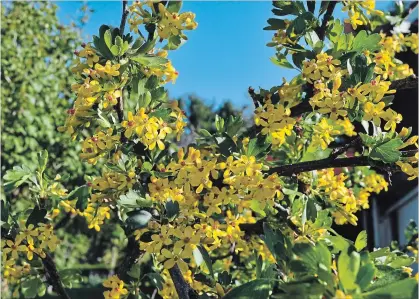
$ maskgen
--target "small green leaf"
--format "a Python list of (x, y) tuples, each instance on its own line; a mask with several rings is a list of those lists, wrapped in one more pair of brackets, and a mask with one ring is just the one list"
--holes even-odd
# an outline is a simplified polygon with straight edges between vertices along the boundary
[(36, 228), (38, 225), (38, 223), (46, 223), (47, 221), (47, 219), (45, 217), (47, 213), (47, 210), (38, 206), (34, 206), (36, 207), (33, 209), (26, 222), (26, 226), (28, 226), (31, 224), (33, 224)]
[(151, 207), (152, 205), (152, 201), (142, 197), (140, 193), (130, 189), (125, 195), (121, 195), (117, 203), (121, 206), (128, 208), (132, 208)]
[(128, 217), (126, 221), (127, 228), (131, 231), (135, 231), (137, 229), (145, 228), (148, 226), (148, 222), (151, 220), (152, 216), (148, 211), (142, 210), (138, 210), (136, 211), (132, 211), (127, 213)]
[(198, 248), (207, 267), (209, 271), (213, 279), (214, 277), (214, 273), (212, 265), (212, 261), (209, 254), (206, 249), (202, 246), (198, 246), (197, 248)]
[(354, 51), (360, 52), (364, 50), (373, 51), (374, 51), (380, 48), (380, 45), (381, 37), (378, 33), (372, 34), (367, 34), (366, 30), (361, 30), (355, 37), (353, 41), (352, 48), (350, 48)]
[(349, 255), (346, 250), (343, 250), (338, 258), (338, 273), (340, 281), (346, 290), (352, 290), (356, 288), (356, 282), (355, 284), (356, 279), (360, 266), (360, 255), (356, 251), (352, 251)]
[(234, 288), (223, 297), (223, 299), (243, 299), (268, 298), (269, 294), (272, 289), (272, 285), (270, 280), (264, 279), (257, 279)]
[(171, 13), (178, 13), (180, 10), (182, 6), (182, 1), (174, 0), (170, 0), (172, 1), (169, 1), (166, 7), (167, 11), (169, 11)]
[(112, 36), (111, 31), (109, 28), (104, 34), (104, 41), (109, 50), (110, 50), (113, 44), (112, 41)]
[(362, 230), (358, 235), (355, 242), (355, 247), (358, 252), (365, 248), (367, 245), (367, 234), (366, 230)]
[(373, 148), (369, 156), (371, 158), (375, 160), (380, 160), (386, 163), (392, 163), (397, 162), (400, 158), (401, 154), (399, 150), (398, 149), (403, 143), (403, 141), (399, 138), (395, 138), (397, 139), (392, 139), (378, 145)]
[(151, 55), (138, 55), (140, 56), (133, 57), (130, 59), (141, 64), (145, 66), (152, 67), (158, 67), (162, 68), (168, 61), (167, 59), (162, 57)]
[(373, 264), (374, 263), (368, 263), (361, 266), (361, 267), (357, 275), (356, 282), (360, 287), (363, 290), (369, 286), (373, 280), (375, 276), (375, 273), (376, 269)]
[(279, 66), (287, 68), (294, 69), (293, 65), (287, 61), (286, 56), (280, 53), (277, 53), (276, 57), (271, 57), (270, 60), (275, 64)]
[(141, 276), (141, 268), (140, 264), (137, 263), (133, 265), (132, 266), (130, 269), (127, 273), (130, 277), (137, 279), (139, 279)]
[(254, 199), (250, 201), (250, 209), (257, 213), (263, 217), (267, 216), (266, 215), (265, 211), (261, 208), (261, 204), (259, 200)]
[(41, 279), (37, 277), (33, 278), (30, 278), (25, 280), (21, 283), (22, 293), (25, 298), (35, 298), (37, 295), (38, 290), (42, 283)]
[(78, 187), (69, 194), (68, 194), (67, 198), (68, 200), (72, 200), (77, 199), (76, 206), (76, 208), (80, 210), (80, 211), (84, 211), (88, 204), (88, 199), (90, 196), (89, 187), (85, 185), (83, 186)]
[(178, 215), (179, 211), (179, 203), (176, 201), (168, 201), (165, 206), (166, 214), (166, 215), (169, 219), (174, 217)]
[(415, 278), (407, 278), (409, 279), (404, 279), (384, 286), (376, 289), (372, 291), (362, 294), (362, 298), (369, 299), (387, 298), (392, 299), (390, 298), (397, 299), (410, 299), (414, 298), (415, 291), (417, 290), (418, 284)]

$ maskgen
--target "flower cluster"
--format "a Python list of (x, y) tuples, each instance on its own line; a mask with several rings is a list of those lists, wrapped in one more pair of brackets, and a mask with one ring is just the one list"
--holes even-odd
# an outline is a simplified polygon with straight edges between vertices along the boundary
[(4, 263), (11, 260), (17, 261), (20, 252), (26, 255), (28, 261), (32, 261), (34, 254), (44, 259), (46, 255), (44, 250), (48, 248), (51, 252), (55, 251), (59, 243), (59, 240), (53, 232), (53, 227), (51, 224), (39, 223), (37, 227), (32, 224), (27, 225), (22, 224), (22, 228), (19, 231), (14, 240), (7, 239), (7, 240), (2, 239), (2, 259)]
[(388, 184), (382, 176), (375, 173), (372, 173), (364, 175), (360, 172), (356, 174), (358, 176), (357, 180), (362, 180), (364, 186), (355, 192), (347, 186), (351, 183), (351, 178), (343, 173), (335, 173), (334, 169), (328, 169), (326, 170), (318, 171), (318, 184), (313, 192), (319, 192), (328, 199), (329, 203), (333, 206), (335, 210), (332, 214), (337, 224), (344, 224), (348, 222), (356, 226), (357, 218), (354, 214), (362, 209), (369, 209), (368, 198), (372, 192), (377, 194), (384, 190), (388, 191)]
[(348, 13), (349, 19), (345, 19), (345, 23), (350, 23), (353, 29), (356, 30), (359, 24), (360, 26), (369, 24), (369, 20), (365, 13), (368, 15), (371, 14), (379, 15), (381, 16), (385, 14), (381, 11), (375, 9), (375, 1), (373, 0), (360, 1), (354, 0), (346, 0), (342, 2), (344, 6), (341, 11), (347, 11)]
[(105, 299), (118, 299), (128, 294), (128, 290), (124, 287), (124, 281), (120, 280), (117, 275), (113, 275), (107, 279), (103, 282), (103, 286), (107, 288), (110, 288), (112, 290), (105, 291), (103, 294)]
[(143, 2), (137, 1), (129, 9), (132, 14), (130, 19), (128, 21), (130, 25), (130, 29), (134, 32), (139, 32), (138, 26), (142, 24), (148, 24), (153, 23), (156, 25), (158, 34), (161, 39), (167, 39), (173, 36), (184, 36), (182, 32), (184, 30), (193, 30), (198, 26), (195, 20), (195, 14), (189, 12), (185, 12), (180, 14), (176, 12), (172, 12), (161, 3), (157, 3), (150, 1)]

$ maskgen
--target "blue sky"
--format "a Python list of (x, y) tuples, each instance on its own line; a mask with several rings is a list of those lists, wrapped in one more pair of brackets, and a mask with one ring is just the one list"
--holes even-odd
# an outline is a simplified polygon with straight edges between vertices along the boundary
[[(197, 29), (193, 31), (185, 31), (189, 40), (177, 50), (169, 52), (169, 57), (179, 72), (179, 76), (175, 84), (170, 83), (166, 85), (172, 97), (181, 97), (192, 93), (198, 95), (210, 104), (220, 105), (224, 100), (230, 100), (235, 106), (253, 106), (246, 90), (250, 86), (268, 88), (282, 83), (282, 77), (289, 79), (295, 75), (294, 71), (281, 68), (272, 64), (269, 59), (274, 53), (274, 49), (266, 47), (266, 43), (271, 40), (273, 31), (266, 31), (262, 30), (268, 18), (273, 17), (271, 1), (247, 2), (212, 2), (184, 1), (182, 11), (191, 11), (196, 13), (196, 19), (199, 24)], [(121, 11), (121, 1), (89, 1), (88, 6), (95, 10), (82, 32), (90, 39), (92, 35), (97, 33), (101, 24), (119, 26)], [(67, 24), (75, 15), (77, 10), (82, 2), (64, 1), (56, 2), (59, 7), (59, 18)], [(378, 8), (382, 9), (389, 6), (390, 2), (385, 1), (377, 4)]]

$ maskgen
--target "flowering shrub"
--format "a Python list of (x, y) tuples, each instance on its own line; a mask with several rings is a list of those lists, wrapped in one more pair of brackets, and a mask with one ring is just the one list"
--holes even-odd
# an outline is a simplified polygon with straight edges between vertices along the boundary
[[(74, 53), (79, 61), (72, 69), (76, 82), (72, 87), (76, 99), (64, 125), (57, 128), (82, 144), (80, 159), (99, 168), (102, 175), (86, 179), (86, 184), (68, 193), (58, 178), (52, 179), (46, 175), (47, 153), (41, 153), (37, 172), (17, 167), (5, 174), (6, 187), (13, 188), (25, 183), (31, 185), (34, 207), (26, 221), (20, 222), (27, 214), (15, 214), (3, 203), (2, 221), (4, 276), (14, 288), (14, 294), (21, 292), (27, 297), (45, 293), (45, 282), (64, 298), (69, 298), (50, 254), (60, 243), (54, 232), (54, 224), (68, 216), (84, 218), (88, 228), (98, 232), (112, 222), (122, 228), (128, 241), (116, 273), (103, 281), (104, 298), (127, 298), (130, 293), (139, 298), (174, 298), (333, 298), (412, 297), (418, 284), (408, 267), (416, 260), (401, 251), (384, 248), (368, 253), (365, 230), (352, 243), (332, 230), (332, 223), (357, 225), (357, 211), (369, 208), (369, 196), (387, 191), (389, 183), (383, 175), (403, 170), (412, 180), (417, 177), (417, 136), (410, 136), (411, 129), (397, 127), (403, 117), (389, 107), (397, 87), (411, 82), (413, 71), (394, 57), (397, 52), (411, 50), (417, 52), (417, 35), (380, 35), (367, 15), (383, 16), (382, 12), (375, 10), (373, 1), (321, 2), (317, 13), (314, 1), (274, 1), (273, 13), (282, 18), (270, 18), (265, 29), (277, 32), (269, 46), (275, 47), (276, 55), (271, 59), (277, 65), (298, 70), (299, 74), (292, 80), (270, 89), (248, 89), (255, 105), (254, 126), (244, 131), (241, 117), (215, 118), (216, 133), (201, 129), (196, 143), (185, 148), (176, 148), (172, 141), (180, 138), (186, 125), (186, 117), (175, 101), (169, 103), (163, 85), (176, 80), (178, 74), (167, 56), (187, 39), (185, 32), (196, 28), (195, 14), (188, 12), (180, 13), (181, 2), (136, 2), (128, 8), (125, 1), (120, 29), (103, 25), (93, 40)], [(350, 18), (344, 22), (359, 32), (344, 32), (344, 23), (331, 17), (336, 5), (342, 5)], [(127, 17), (131, 31), (138, 35), (136, 39), (123, 31)], [(417, 253), (417, 245), (414, 239), (406, 248)], [(85, 138), (79, 133), (86, 128), (94, 133)], [(128, 109), (127, 101), (137, 103), (134, 109)], [(42, 264), (32, 264), (35, 255)], [(20, 260), (23, 266), (13, 267)], [(45, 273), (46, 281), (38, 274)]]

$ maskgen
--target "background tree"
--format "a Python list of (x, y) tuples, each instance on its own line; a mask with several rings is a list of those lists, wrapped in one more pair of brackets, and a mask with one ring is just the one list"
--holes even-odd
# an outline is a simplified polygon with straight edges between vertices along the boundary
[(68, 105), (72, 100), (71, 96), (72, 72), (68, 67), (74, 60), (73, 52), (77, 45), (81, 44), (80, 27), (86, 20), (88, 9), (85, 5), (81, 10), (81, 17), (70, 25), (64, 25), (57, 19), (57, 5), (47, 2), (26, 1), (18, 2), (14, 1), (5, 3), (1, 7), (1, 48), (2, 52), (1, 63), (2, 67), (1, 78), (2, 84), (1, 95), (2, 99), (1, 120), (2, 132), (1, 171), (5, 172), (14, 166), (23, 164), (31, 167), (37, 163), (37, 153), (40, 148), (48, 148), (51, 158), (53, 172), (60, 171), (63, 176), (70, 176), (68, 183), (73, 186), (82, 182), (84, 176), (90, 168), (78, 161), (79, 144), (71, 143), (68, 136), (64, 136), (57, 131), (57, 127), (62, 124), (67, 116)]

